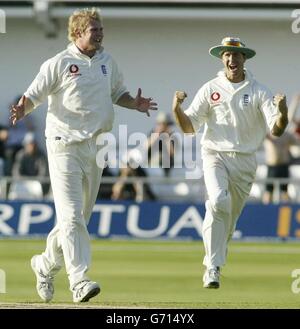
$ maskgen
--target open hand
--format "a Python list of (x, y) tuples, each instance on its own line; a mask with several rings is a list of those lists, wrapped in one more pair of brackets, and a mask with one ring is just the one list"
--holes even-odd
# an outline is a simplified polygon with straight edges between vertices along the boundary
[(25, 104), (26, 98), (24, 94), (19, 101), (20, 102), (16, 105), (12, 105), (10, 112), (10, 121), (11, 121), (14, 126), (18, 120), (22, 119), (25, 115)]
[(152, 98), (145, 98), (140, 95), (142, 95), (142, 91), (141, 88), (138, 88), (138, 92), (134, 100), (134, 104), (136, 109), (140, 112), (146, 113), (148, 117), (150, 116), (149, 111), (150, 110), (157, 110), (157, 103), (152, 101)]

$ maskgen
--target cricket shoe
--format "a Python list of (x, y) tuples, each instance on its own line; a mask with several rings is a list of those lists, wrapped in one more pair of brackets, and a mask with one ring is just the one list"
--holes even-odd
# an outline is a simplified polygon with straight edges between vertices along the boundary
[(91, 281), (87, 280), (85, 280), (80, 282), (72, 289), (73, 291), (73, 302), (77, 303), (80, 302), (88, 302), (89, 300), (90, 299), (94, 297), (100, 293), (100, 288), (98, 283)]
[(54, 287), (53, 282), (54, 278), (52, 276), (46, 275), (40, 270), (39, 271), (36, 264), (36, 260), (38, 256), (37, 255), (32, 257), (31, 262), (31, 267), (36, 276), (37, 281), (36, 286), (37, 292), (40, 297), (44, 302), (48, 302), (52, 300), (54, 293)]
[(211, 268), (206, 270), (203, 277), (203, 287), (205, 288), (214, 289), (218, 289), (220, 286), (220, 267), (213, 267)]

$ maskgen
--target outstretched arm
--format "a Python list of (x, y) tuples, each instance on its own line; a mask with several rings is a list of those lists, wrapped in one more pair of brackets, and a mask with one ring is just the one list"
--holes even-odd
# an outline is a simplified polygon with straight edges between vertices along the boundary
[(279, 115), (277, 119), (271, 132), (272, 132), (273, 135), (278, 137), (282, 135), (288, 123), (288, 108), (286, 103), (286, 99), (285, 95), (277, 94), (274, 98), (275, 105), (277, 106), (279, 111)]
[(19, 101), (17, 105), (12, 105), (12, 107), (10, 111), (10, 119), (13, 125), (15, 125), (17, 121), (22, 119), (22, 118), (33, 110), (34, 106), (31, 100), (23, 95)]
[(172, 108), (174, 117), (177, 124), (180, 129), (185, 133), (195, 133), (193, 126), (189, 118), (183, 111), (181, 107), (181, 105), (186, 97), (188, 97), (186, 93), (182, 91), (176, 91), (174, 95)]
[(157, 110), (157, 103), (153, 102), (151, 98), (146, 98), (142, 97), (142, 91), (140, 87), (136, 96), (134, 99), (129, 93), (125, 93), (117, 100), (117, 105), (131, 109), (134, 109), (140, 112), (145, 113), (150, 117), (149, 110)]

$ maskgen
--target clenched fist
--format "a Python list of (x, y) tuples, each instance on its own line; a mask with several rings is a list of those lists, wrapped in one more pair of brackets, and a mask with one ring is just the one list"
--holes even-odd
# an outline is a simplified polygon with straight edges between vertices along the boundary
[(184, 91), (176, 91), (175, 94), (175, 98), (176, 96), (177, 100), (180, 104), (183, 103), (184, 99), (188, 96), (187, 95)]
[(274, 103), (278, 108), (279, 112), (284, 115), (287, 115), (288, 108), (287, 107), (286, 100), (286, 96), (282, 94), (276, 94), (274, 97)]

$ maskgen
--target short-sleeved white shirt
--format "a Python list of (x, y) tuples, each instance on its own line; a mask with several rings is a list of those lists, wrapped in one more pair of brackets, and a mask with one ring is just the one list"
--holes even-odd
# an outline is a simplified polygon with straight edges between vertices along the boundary
[(204, 123), (204, 131), (201, 144), (206, 148), (218, 151), (238, 152), (251, 154), (259, 148), (265, 137), (268, 130), (272, 130), (279, 112), (277, 108), (273, 103), (273, 95), (266, 87), (259, 83), (254, 79), (249, 71), (245, 70), (245, 81), (237, 89), (226, 77), (224, 71), (220, 71), (215, 79), (209, 81), (198, 91), (191, 104), (184, 113), (189, 117), (196, 133)]
[(112, 57), (101, 49), (91, 58), (81, 53), (75, 44), (70, 44), (65, 50), (43, 63), (38, 74), (27, 90), (25, 94), (33, 103), (35, 108), (48, 98), (48, 109), (46, 121), (46, 138), (60, 136), (65, 143), (70, 143), (87, 139), (100, 132), (111, 131), (114, 118), (113, 104), (116, 103), (120, 96), (127, 91), (123, 83), (123, 77), (116, 63)]

